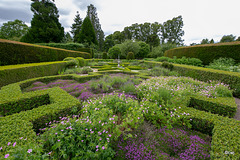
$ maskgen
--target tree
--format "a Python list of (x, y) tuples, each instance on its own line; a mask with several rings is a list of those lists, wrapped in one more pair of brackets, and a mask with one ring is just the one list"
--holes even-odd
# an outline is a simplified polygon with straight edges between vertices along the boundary
[(137, 42), (140, 47), (139, 51), (136, 55), (135, 53), (135, 58), (137, 58), (141, 59), (147, 57), (147, 55), (148, 55), (150, 51), (150, 47), (149, 44), (148, 44), (144, 42), (140, 41), (138, 42)]
[(119, 47), (117, 46), (113, 46), (113, 47), (109, 49), (108, 53), (109, 53), (110, 58), (115, 59), (117, 59), (119, 57), (117, 56), (121, 54), (121, 51)]
[(107, 51), (109, 50), (109, 48), (113, 47), (115, 44), (112, 37), (114, 36), (111, 34), (109, 35), (105, 38), (104, 45), (104, 50)]
[(88, 16), (84, 19), (82, 26), (82, 28), (79, 35), (78, 40), (79, 43), (86, 43), (89, 47), (92, 43), (96, 45), (98, 44), (95, 33), (93, 26)]
[(212, 44), (214, 44), (215, 43), (213, 39), (211, 39), (209, 43)]
[(71, 36), (69, 32), (66, 32), (64, 35), (64, 37), (61, 42), (64, 43), (69, 43), (73, 42), (73, 38)]
[(80, 15), (78, 11), (77, 10), (77, 14), (74, 19), (74, 22), (71, 27), (72, 30), (70, 31), (73, 35), (73, 38), (74, 42), (77, 42), (79, 35), (79, 34), (81, 30), (82, 22), (82, 18), (80, 18)]
[(0, 38), (4, 39), (15, 40), (19, 41), (23, 35), (24, 36), (27, 32), (28, 30), (28, 26), (22, 21), (17, 19), (13, 21), (8, 21), (7, 23), (3, 23), (3, 24), (0, 29)]
[(57, 42), (55, 43), (61, 42), (64, 36), (64, 29), (59, 22), (58, 17), (59, 19), (58, 10), (55, 4), (49, 0), (45, 0), (39, 1), (41, 0), (32, 0), (33, 2), (31, 5), (31, 10), (34, 14), (33, 18), (31, 22), (31, 27), (26, 35), (22, 37), (21, 41), (33, 43), (42, 43)]
[(204, 39), (199, 43), (202, 44), (209, 44), (210, 43), (208, 39), (206, 39), (208, 38)]
[(140, 47), (137, 42), (133, 42), (132, 40), (127, 40), (121, 44), (114, 45), (120, 48), (121, 52), (121, 58), (124, 58), (125, 59), (128, 53), (129, 52), (133, 52), (135, 56), (137, 54), (138, 54)]
[(119, 31), (115, 31), (112, 36), (112, 38), (114, 42), (114, 44), (120, 44), (124, 42), (124, 34), (123, 33)]
[(101, 25), (99, 21), (98, 14), (97, 16), (97, 11), (96, 7), (93, 7), (95, 6), (91, 4), (88, 6), (87, 15), (89, 18), (93, 26), (96, 36), (96, 38), (98, 42), (100, 50), (103, 50), (104, 40), (104, 33), (101, 28)]
[(179, 17), (176, 17), (171, 20), (169, 20), (163, 23), (163, 25), (161, 27), (161, 38), (162, 44), (167, 42), (168, 43), (173, 43), (178, 45), (182, 45), (184, 40), (182, 38), (183, 34), (184, 36), (184, 31), (182, 30), (183, 26), (183, 23), (182, 16), (177, 16)]
[(236, 41), (240, 41), (240, 35), (236, 40)]
[(230, 35), (225, 35), (221, 38), (220, 43), (228, 42), (232, 42), (235, 41), (236, 36), (233, 36), (232, 34)]

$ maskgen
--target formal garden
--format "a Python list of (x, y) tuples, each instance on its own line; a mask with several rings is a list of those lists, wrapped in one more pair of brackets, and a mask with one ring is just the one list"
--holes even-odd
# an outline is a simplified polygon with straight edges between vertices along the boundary
[[(202, 67), (201, 60), (192, 58), (172, 58), (161, 57), (154, 59), (145, 59), (139, 60), (131, 59), (90, 59), (88, 53), (73, 51), (61, 50), (57, 53), (49, 48), (28, 45), (21, 43), (14, 43), (4, 41), (5, 45), (13, 45), (15, 49), (25, 46), (25, 50), (29, 49), (31, 52), (40, 50), (46, 54), (53, 53), (50, 57), (54, 58), (54, 54), (70, 54), (66, 57), (52, 62), (46, 62), (0, 66), (1, 79), (0, 102), (0, 155), (1, 159), (88, 159), (150, 159), (190, 160), (195, 159), (240, 159), (239, 149), (240, 145), (240, 121), (236, 118), (237, 108), (234, 97), (240, 97), (240, 76), (237, 68), (235, 72), (225, 71)], [(81, 57), (74, 55), (81, 53)]]

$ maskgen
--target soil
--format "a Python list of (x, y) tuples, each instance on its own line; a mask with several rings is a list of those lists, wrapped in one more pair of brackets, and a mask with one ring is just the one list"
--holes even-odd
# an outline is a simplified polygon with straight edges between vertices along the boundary
[(240, 99), (239, 98), (235, 98), (235, 101), (237, 105), (237, 111), (234, 117), (234, 119), (239, 120), (240, 122)]

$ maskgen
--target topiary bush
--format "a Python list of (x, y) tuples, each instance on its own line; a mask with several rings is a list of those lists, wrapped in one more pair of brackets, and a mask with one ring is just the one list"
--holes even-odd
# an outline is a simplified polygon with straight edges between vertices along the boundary
[(67, 67), (68, 67), (71, 66), (69, 67), (74, 66), (79, 66), (79, 62), (76, 58), (72, 57), (68, 57), (66, 58), (62, 61), (67, 61)]
[(134, 53), (132, 52), (128, 52), (126, 59), (129, 60), (135, 59)]
[(107, 53), (105, 51), (104, 53), (103, 51), (102, 56), (103, 59), (107, 59), (108, 57)]
[(80, 68), (81, 67), (85, 66), (85, 62), (84, 58), (80, 57), (75, 58), (78, 60), (79, 64)]

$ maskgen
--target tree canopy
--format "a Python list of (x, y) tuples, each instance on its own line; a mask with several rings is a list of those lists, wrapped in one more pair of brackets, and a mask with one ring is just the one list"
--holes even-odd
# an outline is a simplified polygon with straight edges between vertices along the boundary
[(31, 5), (31, 10), (34, 14), (34, 15), (31, 22), (31, 27), (26, 35), (22, 37), (21, 41), (33, 43), (42, 43), (57, 42), (61, 42), (64, 36), (64, 29), (59, 22), (58, 17), (59, 19), (58, 10), (55, 4), (49, 0), (41, 0), (43, 1), (36, 0), (32, 0), (33, 2)]
[(73, 35), (74, 42), (77, 42), (79, 36), (80, 30), (81, 32), (81, 28), (83, 21), (82, 23), (82, 18), (80, 18), (80, 15), (78, 11), (77, 10), (77, 14), (74, 19), (74, 23), (72, 24), (71, 29), (72, 29), (71, 32)]
[(97, 39), (100, 50), (103, 50), (104, 40), (104, 33), (102, 29), (101, 30), (101, 25), (99, 21), (98, 15), (97, 14), (97, 10), (95, 6), (91, 4), (88, 6), (87, 13), (87, 18), (88, 16), (93, 26), (95, 32), (96, 38)]
[(80, 43), (84, 43), (88, 45), (89, 47), (92, 43), (97, 45), (98, 44), (95, 33), (93, 26), (88, 16), (84, 19), (82, 26), (79, 36), (78, 41)]
[(19, 41), (23, 35), (24, 36), (27, 32), (28, 30), (28, 26), (22, 21), (17, 19), (13, 21), (8, 21), (7, 23), (3, 23), (3, 24), (0, 28), (0, 38), (5, 39), (14, 40)]

